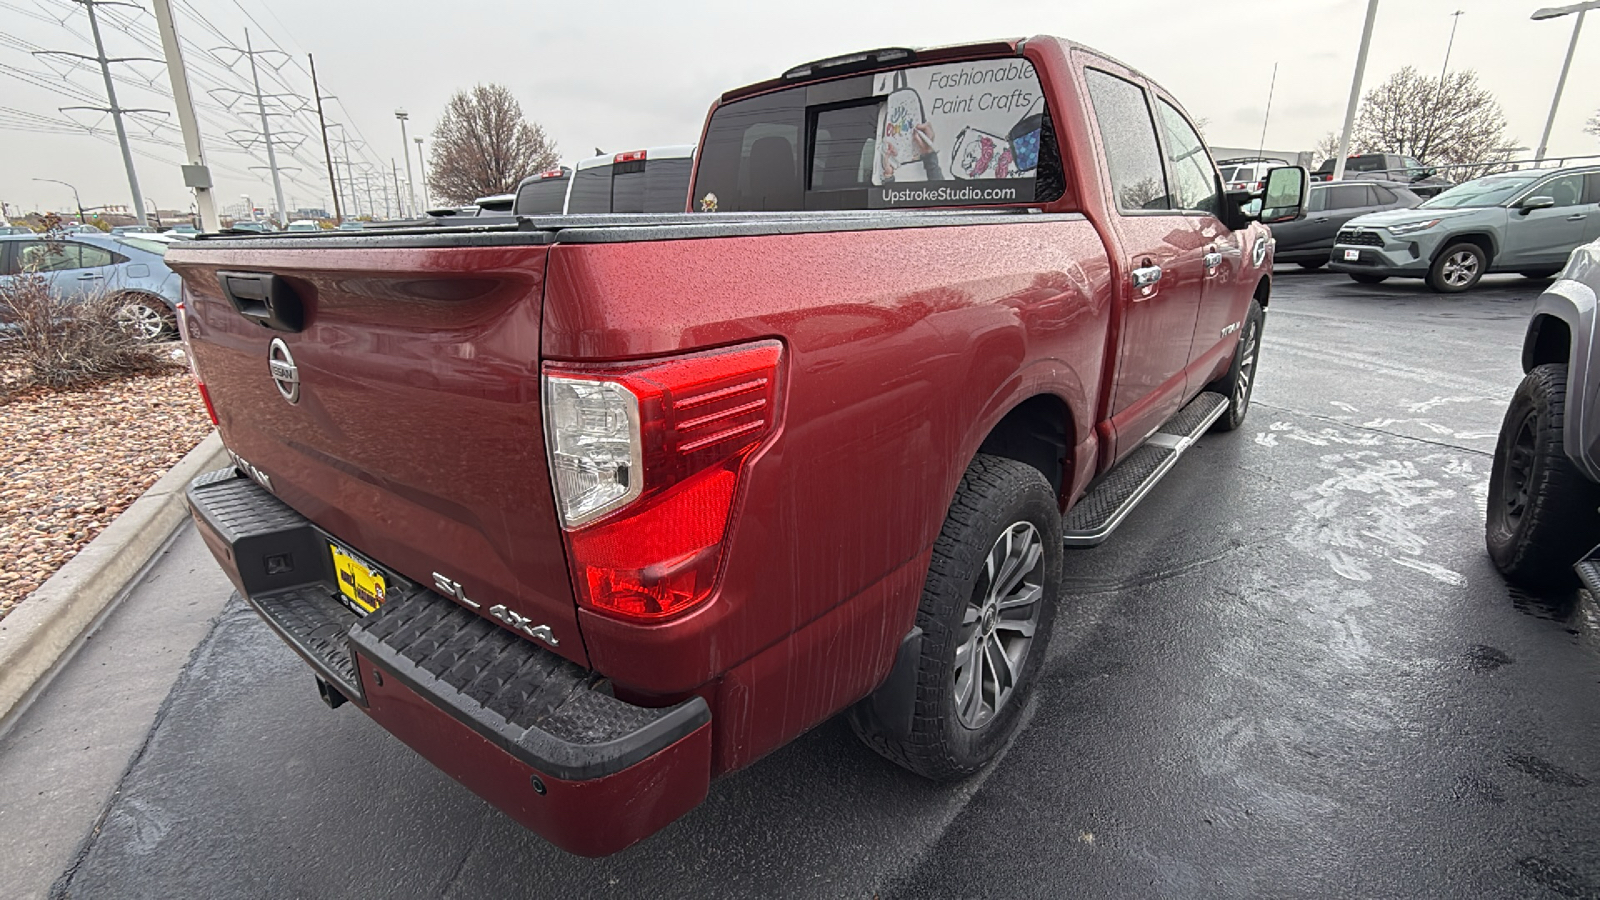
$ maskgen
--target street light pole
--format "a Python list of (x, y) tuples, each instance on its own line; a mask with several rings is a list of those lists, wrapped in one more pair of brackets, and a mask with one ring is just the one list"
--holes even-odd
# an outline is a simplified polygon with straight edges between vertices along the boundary
[[(403, 109), (395, 109), (395, 116), (399, 120), (402, 133), (402, 143), (404, 154), (407, 164), (407, 173), (408, 181), (414, 180), (411, 167), (411, 157), (409, 151), (410, 142), (407, 136), (406, 124), (408, 117), (407, 111)], [(403, 206), (409, 207), (412, 216), (416, 217), (417, 213), (414, 194), (408, 189), (405, 194)], [(397, 178), (397, 193), (399, 191)]]
[(1368, 0), (1368, 5), (1363, 32), (1339, 145), (1335, 158), (1335, 167), (1330, 179), (1335, 181), (1342, 180), (1345, 168), (1345, 162), (1349, 152), (1354, 121), (1360, 97), (1360, 92), (1378, 6), (1378, 0)]
[(67, 182), (55, 179), (39, 178), (33, 178), (32, 180), (43, 182), (62, 184), (72, 190), (79, 218), (79, 224), (86, 224), (86, 219), (84, 210), (77, 190), (73, 185)]
[(1558, 80), (1547, 120), (1535, 154), (1535, 160), (1540, 161), (1545, 157), (1548, 144), (1571, 65), (1586, 12), (1592, 9), (1600, 9), (1600, 0), (1588, 0), (1588, 2), (1575, 3), (1565, 7), (1541, 8), (1532, 14), (1531, 19), (1535, 21), (1557, 18), (1574, 13), (1577, 14), (1568, 49)]
[[(418, 145), (418, 167), (421, 171), (423, 176), (420, 181), (424, 213), (431, 205), (428, 196), (428, 189), (426, 181), (426, 163), (423, 148), (424, 139), (420, 136), (412, 140)], [(408, 175), (409, 173), (409, 163), (408, 165)]]

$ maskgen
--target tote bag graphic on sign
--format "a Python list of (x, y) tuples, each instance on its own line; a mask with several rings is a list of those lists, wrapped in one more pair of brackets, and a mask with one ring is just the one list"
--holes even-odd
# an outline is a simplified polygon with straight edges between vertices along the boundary
[(1010, 177), (1014, 174), (1015, 166), (1010, 142), (1003, 138), (968, 126), (959, 132), (954, 143), (952, 172), (956, 178), (965, 180), (1003, 178)]
[(1037, 168), (1043, 123), (1042, 105), (1043, 99), (1042, 94), (1011, 130), (1008, 137), (1012, 152), (1017, 175), (1030, 174)]

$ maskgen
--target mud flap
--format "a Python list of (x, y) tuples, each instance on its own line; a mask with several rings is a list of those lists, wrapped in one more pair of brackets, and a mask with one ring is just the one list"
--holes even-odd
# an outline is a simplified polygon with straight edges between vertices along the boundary
[(917, 696), (917, 672), (923, 636), (922, 628), (914, 626), (902, 640), (888, 678), (865, 701), (886, 735), (895, 739), (906, 739), (911, 732)]

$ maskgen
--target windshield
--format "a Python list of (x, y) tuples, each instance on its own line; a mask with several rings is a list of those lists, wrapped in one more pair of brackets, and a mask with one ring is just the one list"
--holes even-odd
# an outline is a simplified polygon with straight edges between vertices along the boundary
[(1452, 208), (1487, 207), (1503, 204), (1544, 174), (1537, 172), (1529, 172), (1488, 176), (1464, 183), (1446, 190), (1420, 204), (1418, 208)]

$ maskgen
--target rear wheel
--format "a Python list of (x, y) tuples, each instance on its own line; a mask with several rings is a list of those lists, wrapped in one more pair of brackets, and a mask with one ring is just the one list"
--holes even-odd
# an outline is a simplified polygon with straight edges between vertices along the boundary
[(1535, 368), (1520, 383), (1510, 404), (1500, 432), (1490, 478), (1485, 540), (1491, 559), (1509, 581), (1537, 590), (1563, 590), (1577, 583), (1571, 567), (1600, 540), (1600, 488), (1585, 478), (1565, 455), (1563, 441), (1567, 365), (1546, 364)]
[(1323, 267), (1327, 261), (1326, 259), (1318, 259), (1314, 260), (1305, 260), (1299, 261), (1295, 264), (1307, 270), (1315, 270)]
[(142, 341), (153, 341), (176, 334), (176, 316), (166, 302), (148, 295), (136, 294), (125, 296), (116, 316), (119, 325)]
[(1212, 430), (1222, 432), (1235, 430), (1243, 424), (1248, 410), (1256, 372), (1261, 335), (1264, 322), (1264, 312), (1258, 302), (1252, 298), (1242, 327), (1234, 356), (1227, 375), (1207, 386), (1207, 390), (1221, 394), (1229, 399), (1229, 407), (1214, 423)]
[(1387, 280), (1388, 276), (1382, 275), (1355, 273), (1351, 273), (1349, 277), (1358, 283), (1365, 284), (1378, 284)]
[(980, 453), (967, 468), (937, 540), (916, 619), (923, 635), (917, 666), (915, 708), (910, 732), (903, 737), (891, 735), (865, 703), (852, 709), (849, 719), (857, 734), (876, 751), (919, 775), (942, 782), (970, 775), (994, 758), (1020, 726), (1022, 713), (1043, 660), (1060, 587), (1062, 550), (1061, 517), (1054, 493), (1041, 471), (1020, 462)]
[(1480, 280), (1487, 267), (1487, 258), (1482, 248), (1475, 244), (1463, 242), (1451, 245), (1438, 255), (1430, 268), (1426, 283), (1435, 291), (1442, 293), (1456, 293), (1468, 290)]

